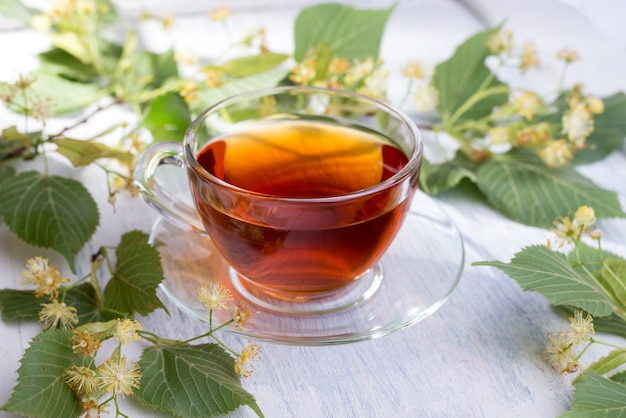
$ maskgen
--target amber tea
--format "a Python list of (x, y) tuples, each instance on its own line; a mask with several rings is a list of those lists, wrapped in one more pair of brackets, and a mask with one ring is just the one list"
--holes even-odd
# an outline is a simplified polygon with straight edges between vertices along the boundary
[[(197, 208), (206, 230), (225, 259), (236, 268), (246, 286), (251, 286), (279, 297), (306, 297), (328, 294), (354, 281), (374, 264), (386, 250), (396, 234), (413, 197), (415, 187), (381, 187), (379, 191), (359, 194), (390, 178), (407, 164), (408, 157), (388, 139), (372, 132), (327, 121), (294, 119), (257, 121), (242, 123), (237, 130), (212, 139), (197, 154), (196, 159), (205, 170), (222, 181), (240, 189), (240, 193), (226, 194), (190, 177)], [(347, 194), (355, 195), (350, 200), (342, 199)]]

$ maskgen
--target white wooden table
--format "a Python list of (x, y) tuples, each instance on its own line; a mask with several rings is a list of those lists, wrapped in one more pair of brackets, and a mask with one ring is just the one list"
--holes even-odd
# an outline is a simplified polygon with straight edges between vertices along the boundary
[[(541, 356), (548, 333), (557, 331), (564, 324), (541, 295), (522, 292), (516, 283), (495, 269), (469, 266), (474, 260), (507, 260), (524, 245), (546, 242), (547, 231), (516, 224), (484, 205), (478, 198), (454, 192), (436, 198), (463, 233), (466, 252), (465, 270), (461, 282), (447, 303), (436, 313), (416, 325), (380, 339), (352, 344), (318, 347), (291, 346), (263, 343), (263, 358), (252, 377), (244, 382), (268, 417), (553, 417), (565, 411), (570, 403), (571, 379), (556, 375)], [(584, 60), (567, 72), (571, 80), (582, 80), (590, 91), (603, 96), (626, 88), (625, 29), (600, 21), (614, 14), (598, 12), (592, 22), (574, 8), (548, 1), (479, 0), (472, 3), (494, 24), (505, 21), (520, 39), (534, 39), (548, 69), (557, 50), (566, 47), (577, 49)], [(435, 63), (447, 58), (459, 42), (482, 27), (480, 23), (455, 1), (435, 0), (400, 1), (392, 16), (381, 54), (391, 72), (396, 74), (409, 59), (418, 58)], [(76, 172), (59, 166), (55, 168), (86, 183), (97, 197), (102, 217), (101, 224), (84, 255), (103, 243), (116, 243), (124, 231), (137, 228), (148, 232), (156, 217), (140, 199), (120, 199), (114, 212), (107, 203), (100, 172), (88, 169)], [(300, 7), (314, 2), (277, 2), (273, 7), (260, 7), (255, 2), (231, 3), (238, 8), (229, 25), (235, 31), (265, 25), (269, 43), (276, 51), (292, 51), (292, 24)], [(39, 325), (28, 322), (0, 322), (0, 403), (7, 401), (15, 382), (19, 359)], [(0, 79), (6, 79), (35, 64), (34, 53), (44, 47), (43, 40), (26, 30), (0, 31)], [(26, 259), (40, 254), (62, 265), (66, 264), (56, 254), (26, 246), (0, 224), (0, 287), (19, 288), (20, 273)], [(207, 48), (207, 42), (196, 41), (211, 34), (203, 13), (193, 13), (201, 2), (182, 2), (179, 11), (192, 12), (181, 15), (171, 39), (181, 49)], [(626, 208), (626, 155), (623, 149), (601, 162), (580, 169), (602, 187), (616, 191)], [(205, 328), (167, 302), (171, 317), (159, 310), (143, 320), (144, 328), (175, 338), (192, 337)], [(626, 256), (626, 220), (609, 220), (600, 222), (605, 247)], [(151, 417), (156, 415), (127, 400), (123, 409), (133, 417)], [(402, 95), (402, 84), (392, 81), (392, 101)], [(385, 5), (391, 2), (351, 2), (364, 7)], [(246, 417), (255, 415), (244, 407), (231, 416)], [(224, 337), (233, 344), (241, 346), (246, 342), (233, 336)], [(555, 81), (557, 75), (544, 70), (545, 82)], [(1, 111), (0, 125), (5, 126), (11, 116)], [(153, 3), (176, 12), (166, 1)]]

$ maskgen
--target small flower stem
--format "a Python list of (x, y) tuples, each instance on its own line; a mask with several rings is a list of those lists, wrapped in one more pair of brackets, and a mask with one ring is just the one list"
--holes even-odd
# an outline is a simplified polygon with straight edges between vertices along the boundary
[(590, 339), (589, 343), (586, 345), (574, 359), (575, 363), (576, 361), (577, 363), (584, 354), (593, 344), (597, 342), (596, 340)]
[(508, 93), (509, 89), (506, 85), (498, 86), (479, 90), (475, 93), (456, 110), (448, 119), (445, 123), (446, 128), (451, 128), (457, 121), (460, 117), (472, 108), (475, 104), (484, 99), (492, 95), (500, 94), (504, 93)]

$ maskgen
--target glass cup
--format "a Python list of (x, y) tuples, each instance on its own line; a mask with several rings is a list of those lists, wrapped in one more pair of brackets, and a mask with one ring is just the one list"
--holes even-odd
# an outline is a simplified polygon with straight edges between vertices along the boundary
[[(183, 143), (158, 143), (148, 148), (139, 159), (134, 173), (136, 185), (148, 203), (166, 218), (187, 230), (193, 229), (210, 239), (231, 268), (230, 279), (239, 292), (254, 300), (296, 303), (317, 302), (342, 297), (354, 291), (356, 300), (380, 285), (383, 276), (377, 264), (401, 227), (417, 189), (422, 159), (422, 140), (417, 128), (407, 116), (386, 103), (351, 92), (321, 88), (284, 86), (247, 92), (224, 100), (207, 109), (194, 120), (185, 135)], [(185, 168), (193, 203), (188, 205), (179, 196), (190, 191), (166, 187), (154, 180), (157, 169), (165, 164)]]

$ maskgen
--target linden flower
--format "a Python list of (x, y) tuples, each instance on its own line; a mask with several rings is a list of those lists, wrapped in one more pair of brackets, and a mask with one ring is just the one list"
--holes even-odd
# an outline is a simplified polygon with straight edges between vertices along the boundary
[(517, 110), (517, 113), (525, 118), (527, 120), (531, 122), (538, 110), (540, 110), (543, 104), (543, 101), (539, 95), (534, 92), (530, 91), (524, 91), (514, 97), (513, 102)]
[(547, 141), (550, 137), (550, 128), (549, 124), (544, 122), (539, 124), (525, 127), (521, 129), (517, 132), (515, 141), (517, 145), (523, 146), (532, 145), (538, 145), (543, 143)]
[(74, 365), (65, 372), (65, 381), (79, 396), (92, 394), (98, 390), (98, 381), (95, 371), (87, 367), (78, 366)]
[(508, 128), (504, 126), (495, 126), (497, 127), (490, 128), (487, 132), (487, 137), (490, 143), (495, 145), (496, 144), (509, 144), (511, 141), (511, 136)]
[(533, 43), (527, 42), (523, 44), (522, 50), (522, 54), (520, 58), (520, 71), (523, 73), (527, 71), (528, 69), (539, 66), (539, 61), (537, 52)]
[(328, 69), (329, 73), (337, 76), (345, 74), (349, 70), (350, 66), (350, 62), (345, 58), (333, 58), (330, 63)]
[(352, 67), (350, 68), (345, 77), (345, 81), (347, 85), (354, 85), (362, 81), (366, 77), (374, 71), (376, 63), (372, 57), (369, 57), (362, 61), (356, 61)]
[(437, 89), (433, 86), (418, 86), (415, 93), (413, 97), (417, 110), (423, 112), (430, 112), (435, 110), (439, 102), (439, 93)]
[(583, 342), (589, 341), (591, 339), (591, 335), (595, 333), (592, 316), (588, 313), (584, 319), (582, 310), (575, 310), (574, 315), (569, 317), (570, 322), (571, 334), (571, 342), (574, 344), (579, 344)]
[(573, 155), (569, 145), (563, 138), (555, 141), (550, 141), (546, 147), (539, 153), (540, 158), (547, 166), (552, 168), (565, 166), (573, 159)]
[(196, 83), (192, 82), (187, 82), (183, 87), (180, 92), (181, 95), (187, 103), (191, 103), (197, 100), (198, 98), (198, 88)]
[(251, 343), (243, 349), (240, 356), (237, 357), (235, 364), (235, 370), (238, 375), (244, 378), (248, 378), (254, 372), (251, 368), (252, 364), (257, 360), (260, 359), (261, 347), (256, 344)]
[(206, 82), (208, 86), (212, 88), (216, 88), (222, 85), (222, 82), (221, 75), (219, 71), (213, 68), (210, 68), (203, 71), (203, 72), (206, 78)]
[(115, 395), (128, 395), (133, 393), (133, 389), (138, 389), (141, 375), (139, 365), (134, 362), (128, 367), (126, 367), (126, 357), (122, 356), (119, 360), (109, 359), (99, 366), (97, 370), (98, 382), (99, 388)]
[(587, 107), (582, 103), (573, 103), (569, 110), (565, 112), (562, 117), (562, 133), (567, 134), (568, 139), (576, 146), (580, 148), (583, 146), (587, 138), (594, 131), (594, 121), (591, 113)]
[(91, 357), (95, 354), (100, 347), (100, 341), (97, 336), (93, 335), (86, 331), (75, 330), (71, 340), (72, 344), (72, 350), (76, 353), (84, 356)]
[(39, 314), (39, 321), (43, 323), (44, 330), (53, 330), (59, 327), (64, 330), (67, 330), (72, 328), (74, 324), (79, 322), (76, 309), (61, 302), (55, 299), (50, 303), (46, 304), (42, 304), (43, 308)]
[(557, 58), (569, 64), (574, 62), (580, 60), (580, 57), (576, 51), (566, 48), (564, 48), (557, 53)]
[(560, 333), (555, 337), (550, 337), (548, 340), (548, 344), (545, 350), (546, 359), (559, 374), (568, 373), (572, 373), (578, 370), (578, 365), (575, 358), (575, 354), (572, 349), (572, 344), (569, 340), (567, 334)]
[(596, 220), (595, 213), (594, 209), (590, 207), (585, 205), (578, 208), (578, 210), (576, 211), (573, 223), (574, 225), (586, 228), (594, 225)]
[(173, 27), (175, 21), (175, 17), (172, 15), (168, 15), (161, 17), (160, 21), (162, 26), (165, 30), (167, 30)]
[(53, 265), (49, 265), (48, 260), (41, 257), (35, 257), (26, 261), (26, 269), (22, 271), (22, 281), (35, 285), (35, 297), (41, 297), (47, 294), (52, 299), (56, 299), (58, 296), (58, 291), (61, 285), (70, 281), (70, 279), (61, 277), (57, 267)]
[(415, 60), (406, 64), (406, 65), (402, 70), (402, 75), (407, 78), (418, 79), (422, 79), (426, 77), (426, 70), (419, 60)]
[(388, 76), (388, 71), (380, 69), (374, 71), (368, 76), (365, 78), (363, 87), (358, 90), (362, 94), (370, 96), (374, 98), (384, 98), (386, 95), (386, 80)]
[(291, 75), (290, 73), (289, 79), (296, 84), (306, 86), (311, 84), (311, 82), (316, 78), (315, 63), (313, 60), (308, 59), (303, 61), (291, 70)]
[(553, 222), (557, 229), (552, 229), (550, 230), (556, 237), (560, 239), (560, 246), (562, 246), (573, 241), (577, 237), (579, 233), (579, 228), (577, 228), (573, 225), (568, 217), (563, 217)]
[(510, 30), (503, 34), (503, 33), (499, 31), (491, 34), (488, 38), (486, 42), (487, 46), (493, 54), (499, 55), (500, 54), (507, 54), (511, 52), (512, 46), (512, 40), (513, 34)]
[(233, 319), (238, 329), (243, 329), (248, 322), (254, 317), (254, 313), (250, 309), (250, 308), (245, 302), (239, 301), (235, 307), (231, 309)]
[(232, 295), (229, 289), (228, 289), (221, 284), (213, 282), (208, 285), (204, 285), (198, 288), (198, 300), (211, 310), (218, 309), (227, 309), (226, 303), (232, 299)]
[(540, 151), (539, 156), (546, 166), (552, 168), (556, 168), (565, 166), (573, 159), (573, 155), (565, 140), (561, 139), (556, 141), (551, 141), (544, 149)]
[(223, 6), (225, 7), (221, 7), (211, 10), (208, 15), (211, 21), (222, 21), (227, 19), (231, 14), (231, 9), (228, 7)]
[(120, 320), (118, 319), (113, 335), (121, 344), (127, 344), (133, 341), (137, 341), (141, 338), (137, 331), (142, 331), (142, 326), (139, 322), (135, 320), (129, 319)]
[(587, 107), (592, 114), (600, 114), (604, 112), (604, 103), (602, 99), (597, 97), (589, 97), (586, 99), (586, 103)]

